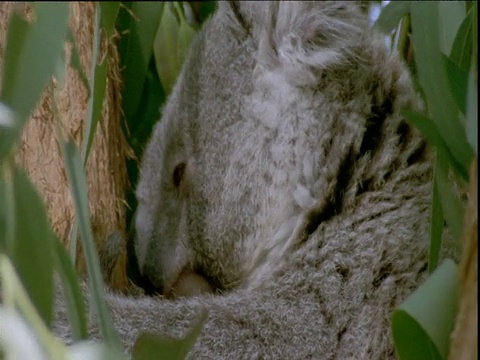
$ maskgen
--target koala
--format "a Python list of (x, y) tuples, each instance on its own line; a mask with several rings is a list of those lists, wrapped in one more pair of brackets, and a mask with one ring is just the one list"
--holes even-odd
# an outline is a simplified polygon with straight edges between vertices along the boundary
[[(135, 222), (135, 251), (141, 273), (163, 297), (106, 295), (114, 324), (128, 352), (142, 331), (175, 338), (183, 337), (194, 325), (203, 309), (209, 316), (188, 358), (196, 359), (395, 359), (390, 329), (391, 312), (426, 278), (432, 168), (429, 148), (400, 115), (401, 108), (420, 108), (409, 74), (397, 55), (385, 47), (383, 37), (370, 29), (361, 5), (353, 2), (219, 2), (217, 10), (196, 35), (177, 82), (143, 155), (137, 193), (138, 205)], [(70, 337), (64, 309), (58, 307), (55, 332), (65, 339)], [(94, 324), (90, 333), (94, 340), (100, 336)]]

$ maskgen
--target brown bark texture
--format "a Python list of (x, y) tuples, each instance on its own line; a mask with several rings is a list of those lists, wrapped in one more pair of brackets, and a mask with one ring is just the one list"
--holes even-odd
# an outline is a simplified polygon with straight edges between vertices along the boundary
[[(63, 89), (53, 78), (49, 91), (45, 90), (22, 132), (21, 140), (15, 152), (15, 161), (24, 168), (43, 199), (54, 231), (67, 247), (69, 244), (69, 237), (75, 213), (59, 141), (59, 132), (79, 145), (84, 141), (85, 121), (87, 114), (88, 92), (76, 70), (70, 65), (69, 60), (72, 46), (65, 42), (66, 66)], [(118, 54), (115, 42), (116, 38), (107, 39), (103, 35), (101, 43), (99, 61), (108, 61), (107, 85), (101, 118), (96, 131), (88, 160), (85, 166), (88, 186), (90, 218), (97, 250), (101, 251), (109, 234), (119, 230), (123, 238), (117, 260), (106, 280), (109, 286), (117, 290), (125, 290), (128, 284), (126, 273), (126, 226), (125, 221), (126, 205), (124, 201), (125, 189), (129, 186), (126, 167), (126, 159), (131, 153), (121, 128), (121, 83)], [(92, 60), (96, 2), (70, 2), (69, 24), (79, 52), (81, 65), (85, 74), (89, 77)], [(8, 21), (13, 11), (22, 14), (28, 21), (34, 21), (33, 9), (29, 4), (0, 2), (0, 70), (3, 66), (3, 55), (5, 50)], [(85, 274), (86, 266), (80, 241), (78, 241), (76, 267), (79, 274)], [(56, 125), (53, 114), (54, 104), (59, 110), (60, 126)]]
[(477, 180), (478, 174), (477, 159), (475, 159), (470, 170), (469, 198), (467, 208), (465, 214), (465, 222), (463, 244), (463, 253), (459, 265), (459, 282), (460, 294), (458, 311), (456, 321), (455, 328), (451, 336), (451, 343), (449, 360), (473, 360), (478, 358), (478, 248), (478, 203), (477, 194), (478, 184)]

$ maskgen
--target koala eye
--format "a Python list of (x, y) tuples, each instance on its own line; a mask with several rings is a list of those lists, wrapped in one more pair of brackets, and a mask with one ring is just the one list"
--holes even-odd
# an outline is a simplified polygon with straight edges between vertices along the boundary
[(179, 186), (181, 182), (185, 171), (186, 165), (184, 162), (180, 162), (175, 168), (173, 172), (173, 185), (174, 183), (175, 187), (179, 187)]

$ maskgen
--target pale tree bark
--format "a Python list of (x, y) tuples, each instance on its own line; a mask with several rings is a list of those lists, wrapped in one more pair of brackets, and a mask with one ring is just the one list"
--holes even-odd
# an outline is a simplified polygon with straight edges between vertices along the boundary
[(463, 245), (463, 252), (459, 266), (459, 283), (460, 293), (459, 304), (455, 327), (452, 336), (449, 359), (452, 360), (473, 360), (478, 358), (478, 248), (478, 210), (477, 189), (478, 185), (477, 180), (478, 171), (477, 166), (477, 160), (476, 158), (470, 170), (469, 198), (465, 216), (465, 223)]
[[(83, 141), (87, 111), (88, 93), (77, 72), (67, 61), (64, 88), (60, 89), (55, 79), (51, 80), (53, 91), (45, 91), (34, 110), (23, 131), (20, 143), (15, 154), (16, 161), (24, 168), (43, 199), (53, 228), (58, 237), (67, 245), (74, 217), (74, 210), (52, 111), (54, 103), (59, 110), (62, 127), (67, 137), (79, 144)], [(112, 39), (102, 38), (100, 55), (101, 59), (106, 58), (109, 67), (107, 85), (102, 114), (94, 139), (90, 155), (86, 167), (89, 197), (89, 207), (95, 240), (98, 251), (102, 248), (108, 235), (114, 231), (119, 231), (122, 235), (122, 242), (116, 263), (111, 266), (112, 272), (107, 278), (108, 283), (113, 289), (124, 290), (128, 283), (126, 275), (126, 226), (125, 222), (126, 206), (124, 199), (125, 189), (129, 186), (126, 167), (126, 158), (132, 154), (121, 130), (121, 83), (115, 35)], [(88, 78), (92, 61), (95, 11), (97, 5), (93, 2), (70, 2), (69, 24), (79, 50), (81, 65)], [(32, 7), (24, 3), (0, 2), (0, 69), (2, 68), (8, 22), (13, 11), (17, 11), (29, 21), (33, 21)], [(85, 263), (82, 250), (78, 248), (76, 266), (79, 273), (85, 273)], [(72, 48), (66, 42), (66, 60)]]

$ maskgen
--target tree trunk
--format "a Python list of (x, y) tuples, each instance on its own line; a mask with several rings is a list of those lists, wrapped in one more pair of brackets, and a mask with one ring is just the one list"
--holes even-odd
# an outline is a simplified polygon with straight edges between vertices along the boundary
[(477, 180), (477, 158), (471, 166), (470, 172), (469, 199), (466, 211), (465, 221), (463, 251), (462, 257), (459, 266), (459, 282), (460, 296), (455, 328), (451, 336), (452, 337), (449, 360), (473, 360), (478, 358), (478, 308), (478, 221)]
[[(29, 119), (23, 131), (20, 144), (15, 153), (15, 160), (24, 168), (43, 199), (54, 231), (67, 247), (69, 243), (69, 235), (73, 222), (75, 213), (69, 188), (52, 109), (54, 102), (59, 110), (62, 127), (66, 135), (80, 145), (83, 141), (87, 111), (88, 93), (77, 72), (69, 63), (71, 45), (66, 43), (66, 69), (64, 87), (60, 89), (54, 78), (52, 82), (54, 93), (45, 91)], [(121, 128), (121, 106), (120, 89), (121, 85), (118, 54), (115, 42), (116, 38), (108, 39), (103, 37), (101, 43), (100, 59), (108, 60), (108, 78), (101, 119), (98, 125), (86, 167), (90, 217), (97, 250), (102, 249), (109, 234), (118, 230), (122, 235), (121, 248), (111, 274), (106, 279), (111, 288), (124, 291), (128, 283), (126, 275), (126, 228), (125, 219), (126, 207), (123, 196), (128, 185), (126, 166), (126, 159), (131, 153)], [(92, 52), (96, 3), (90, 2), (70, 2), (69, 24), (75, 39), (84, 73), (89, 77), (92, 58)], [(32, 7), (27, 4), (0, 2), (0, 69), (2, 67), (8, 21), (12, 11), (18, 11), (28, 20), (33, 21)], [(80, 245), (77, 251), (76, 268), (81, 275), (85, 272), (85, 260)]]

